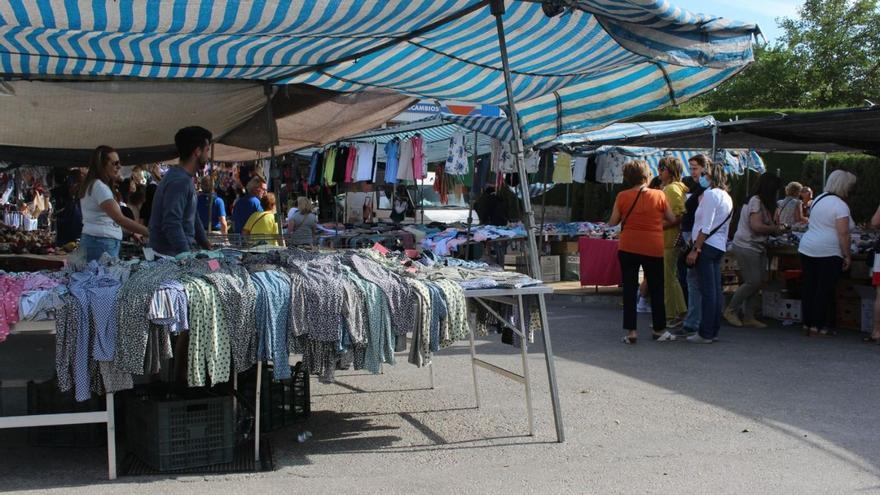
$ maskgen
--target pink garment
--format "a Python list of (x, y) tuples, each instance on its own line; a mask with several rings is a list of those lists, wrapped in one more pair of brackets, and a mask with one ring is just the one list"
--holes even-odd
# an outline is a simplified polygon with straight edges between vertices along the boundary
[(427, 170), (425, 166), (425, 158), (423, 146), (423, 138), (419, 135), (417, 135), (412, 138), (413, 155), (413, 166), (415, 178), (418, 179), (427, 177)]
[(580, 265), (580, 286), (613, 286), (622, 284), (622, 277), (618, 254), (619, 240), (594, 239), (587, 237), (581, 237), (579, 241)]
[(357, 160), (357, 146), (350, 146), (348, 155), (346, 165), (344, 180), (345, 183), (353, 183), (353, 177)]
[(41, 273), (36, 273), (25, 276), (22, 290), (25, 291), (46, 290), (56, 288), (60, 283), (60, 281)]
[(19, 301), (25, 282), (24, 278), (5, 276), (0, 276), (0, 291), (2, 291), (2, 295), (0, 295), (0, 342), (4, 342), (11, 330), (11, 326), (19, 321)]

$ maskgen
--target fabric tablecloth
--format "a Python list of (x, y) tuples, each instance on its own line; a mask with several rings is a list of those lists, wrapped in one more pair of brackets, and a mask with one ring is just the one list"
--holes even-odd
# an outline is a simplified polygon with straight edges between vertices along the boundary
[(622, 284), (622, 277), (618, 254), (619, 240), (595, 239), (583, 236), (579, 241), (580, 269), (580, 282), (582, 286), (613, 286)]

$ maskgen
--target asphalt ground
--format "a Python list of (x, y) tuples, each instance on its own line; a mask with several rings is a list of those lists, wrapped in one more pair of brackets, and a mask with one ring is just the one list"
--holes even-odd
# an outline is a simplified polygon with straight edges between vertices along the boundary
[[(469, 349), (464, 341), (435, 355), (435, 389), (430, 390), (428, 372), (403, 362), (378, 376), (342, 371), (335, 385), (323, 385), (312, 379), (312, 417), (304, 426), (271, 433), (276, 470), (264, 473), (214, 476), (122, 477), (114, 482), (106, 481), (106, 455), (104, 449), (44, 449), (28, 447), (15, 429), (0, 437), (0, 490), (74, 494), (129, 493), (536, 493), (822, 493), (880, 493), (880, 346), (863, 344), (855, 332), (823, 339), (803, 337), (797, 327), (773, 327), (763, 330), (723, 328), (717, 344), (657, 343), (650, 341), (648, 314), (640, 317), (641, 338), (637, 346), (621, 345), (621, 310), (615, 298), (603, 298), (584, 303), (580, 298), (556, 297), (550, 301), (551, 326), (566, 437), (564, 444), (556, 442), (541, 338), (529, 350), (537, 434), (528, 437), (523, 386), (478, 369), (482, 407), (475, 408)], [(497, 334), (478, 340), (478, 351), (482, 358), (515, 371), (521, 367), (519, 350), (502, 344)], [(296, 436), (305, 428), (314, 435), (304, 443), (297, 443)]]

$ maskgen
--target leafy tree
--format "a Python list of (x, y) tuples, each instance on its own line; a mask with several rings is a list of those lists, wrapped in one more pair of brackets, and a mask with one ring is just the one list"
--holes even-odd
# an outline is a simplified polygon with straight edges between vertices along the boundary
[(877, 0), (806, 0), (797, 18), (784, 18), (777, 21), (784, 32), (780, 39), (773, 45), (756, 48), (755, 62), (743, 72), (717, 89), (694, 102), (702, 110), (710, 111), (714, 109), (786, 107), (813, 108), (861, 105), (865, 98), (880, 104), (880, 8)]

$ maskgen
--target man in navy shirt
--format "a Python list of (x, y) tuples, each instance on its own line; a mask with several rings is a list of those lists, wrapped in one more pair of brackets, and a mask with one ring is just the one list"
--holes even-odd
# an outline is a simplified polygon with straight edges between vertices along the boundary
[(158, 253), (169, 256), (173, 256), (190, 250), (195, 242), (204, 249), (211, 249), (203, 227), (197, 216), (197, 201), (194, 180), (196, 173), (203, 170), (210, 157), (212, 134), (206, 129), (199, 127), (188, 127), (179, 130), (175, 136), (175, 142), (179, 155), (179, 164), (169, 169), (160, 182), (154, 196), (149, 226), (150, 234), (149, 238), (150, 246)]
[(263, 211), (260, 201), (268, 191), (266, 181), (258, 176), (254, 176), (248, 183), (246, 189), (248, 195), (241, 198), (235, 203), (233, 210), (233, 232), (240, 233), (242, 228), (253, 213)]

